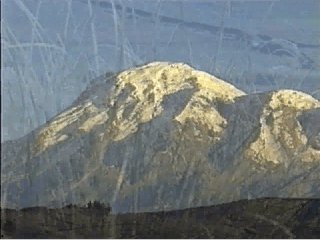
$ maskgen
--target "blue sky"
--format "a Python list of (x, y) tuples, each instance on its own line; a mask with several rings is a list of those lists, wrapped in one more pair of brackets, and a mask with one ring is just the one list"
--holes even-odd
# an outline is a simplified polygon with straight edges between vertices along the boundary
[(122, 0), (3, 0), (2, 5), (2, 32), (1, 36), (2, 52), (2, 67), (1, 72), (3, 121), (2, 126), (3, 132), (1, 141), (18, 138), (39, 126), (71, 104), (92, 79), (108, 71), (117, 71), (140, 64), (152, 61), (164, 61), (185, 62), (198, 69), (209, 72), (231, 83), (249, 93), (285, 88), (301, 90), (318, 97), (320, 85), (319, 81), (320, 51), (320, 1), (314, 0), (301, 1), (291, 0), (249, 1), (153, 0)]

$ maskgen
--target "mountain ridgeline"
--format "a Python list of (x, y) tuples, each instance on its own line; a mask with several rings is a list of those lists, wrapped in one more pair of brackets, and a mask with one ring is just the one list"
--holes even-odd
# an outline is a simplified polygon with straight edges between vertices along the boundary
[(198, 71), (185, 64), (179, 63), (155, 62), (130, 69), (111, 76), (102, 76), (91, 84), (70, 107), (42, 126), (20, 139), (3, 143), (1, 161), (1, 207), (17, 208), (36, 206), (59, 207), (72, 203), (82, 204), (94, 199), (111, 204), (113, 211), (123, 212), (162, 211), (223, 203), (243, 199), (267, 197), (298, 198), (320, 198), (320, 101), (302, 92), (290, 90), (282, 90), (248, 95), (230, 84), (204, 72)]

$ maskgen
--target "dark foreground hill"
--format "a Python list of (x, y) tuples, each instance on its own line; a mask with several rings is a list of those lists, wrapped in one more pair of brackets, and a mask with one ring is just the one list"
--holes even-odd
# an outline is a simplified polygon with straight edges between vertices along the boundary
[(102, 209), (75, 207), (67, 207), (56, 209), (51, 209), (39, 207), (17, 210), (1, 209), (1, 237), (10, 238), (320, 238), (320, 199), (284, 199), (266, 198), (254, 200), (245, 200), (208, 207), (201, 207), (175, 211), (113, 215)]

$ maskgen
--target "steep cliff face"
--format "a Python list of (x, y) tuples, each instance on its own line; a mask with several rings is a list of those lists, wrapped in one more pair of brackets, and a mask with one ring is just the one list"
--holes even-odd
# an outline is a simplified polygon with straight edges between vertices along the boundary
[(184, 64), (178, 63), (155, 62), (122, 72), (114, 76), (102, 77), (81, 94), (72, 106), (38, 129), (21, 139), (3, 144), (2, 161), (2, 205), (23, 207), (36, 205), (59, 206), (69, 203), (82, 203), (95, 199), (111, 203), (116, 211), (133, 211), (174, 209), (225, 202), (250, 197), (320, 197), (320, 175), (319, 125), (315, 124), (320, 111), (320, 102), (304, 93), (288, 90), (251, 95), (247, 95), (233, 86), (204, 72), (198, 71)]

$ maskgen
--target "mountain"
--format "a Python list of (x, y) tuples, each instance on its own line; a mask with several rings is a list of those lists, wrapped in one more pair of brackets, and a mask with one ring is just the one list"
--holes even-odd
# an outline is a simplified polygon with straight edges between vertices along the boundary
[(1, 238), (139, 238), (176, 238), (293, 238), (320, 238), (320, 199), (266, 199), (244, 200), (213, 206), (194, 208), (164, 212), (115, 214), (111, 214), (103, 208), (89, 208), (78, 206), (68, 206), (61, 208), (50, 209), (42, 207), (27, 208), (19, 210), (7, 209), (1, 209)]
[(198, 71), (183, 63), (154, 62), (112, 75), (108, 74), (102, 76), (91, 84), (70, 107), (34, 131), (19, 140), (5, 142), (2, 146), (1, 175), (1, 207), (19, 207), (42, 206), (59, 207), (71, 203), (83, 204), (92, 199), (110, 203), (115, 212), (159, 211), (215, 204), (242, 199), (266, 197), (302, 197), (306, 198), (320, 197), (320, 128), (320, 102), (307, 94), (291, 90), (283, 90), (248, 95), (226, 82), (204, 72)]
[[(50, 1), (42, 2), (40, 9), (36, 0), (26, 3), (22, 0), (8, 1), (2, 6), (6, 14), (3, 14), (4, 31), (2, 37), (3, 60), (0, 67), (3, 73), (1, 77), (2, 123), (1, 142), (20, 138), (41, 125), (71, 105), (91, 80), (107, 71), (117, 72), (148, 61), (161, 61), (186, 62), (200, 70), (207, 72), (228, 81), (248, 93), (287, 88), (303, 91), (320, 100), (319, 80), (320, 76), (319, 15), (319, 2), (315, 0), (301, 2), (300, 0), (268, 1), (260, 1), (256, 4), (246, 1), (226, 3), (222, 1), (166, 1), (159, 3), (152, 1), (132, 1), (78, 0), (68, 4), (64, 1)], [(30, 18), (30, 13), (38, 13)], [(36, 18), (39, 24), (33, 24)]]

